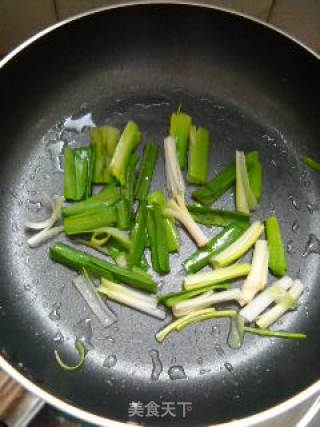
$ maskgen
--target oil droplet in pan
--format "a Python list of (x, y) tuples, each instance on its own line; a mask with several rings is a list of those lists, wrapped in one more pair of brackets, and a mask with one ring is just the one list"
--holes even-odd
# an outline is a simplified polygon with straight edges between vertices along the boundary
[(224, 364), (225, 368), (232, 374), (234, 373), (234, 369), (231, 363), (227, 362), (225, 363)]
[(104, 361), (103, 363), (103, 367), (110, 368), (114, 367), (115, 366), (117, 362), (117, 358), (116, 355), (112, 354), (108, 356), (107, 356)]
[(320, 256), (320, 241), (315, 235), (311, 233), (308, 239), (303, 253), (303, 257), (306, 257), (312, 253), (319, 254)]
[(306, 206), (308, 210), (308, 212), (312, 215), (314, 211), (314, 207), (311, 203), (307, 203)]
[(168, 374), (171, 380), (178, 380), (187, 379), (187, 377), (186, 375), (183, 367), (179, 365), (172, 365), (168, 370)]
[(215, 349), (217, 353), (220, 357), (225, 357), (225, 353), (223, 349), (220, 344), (216, 343), (218, 344), (215, 344)]
[(285, 248), (287, 248), (287, 252), (288, 254), (292, 254), (293, 252), (293, 240), (289, 240), (287, 243), (287, 247)]
[(150, 356), (152, 361), (152, 367), (151, 380), (153, 381), (157, 381), (159, 378), (163, 370), (163, 365), (160, 359), (159, 352), (156, 350), (151, 350), (149, 353)]
[(61, 307), (61, 303), (55, 303), (54, 305), (53, 303), (52, 309), (48, 316), (50, 320), (55, 321), (59, 320), (61, 316), (59, 311)]
[(297, 210), (301, 209), (300, 208), (297, 203), (297, 202), (296, 198), (292, 195), (289, 195), (288, 198), (291, 202), (292, 206)]
[(86, 319), (81, 320), (76, 324), (74, 328), (75, 330), (76, 338), (81, 341), (84, 345), (87, 351), (88, 351), (94, 348), (91, 342), (93, 332), (92, 330), (91, 319), (89, 318), (84, 318)]
[(292, 231), (296, 233), (300, 228), (300, 226), (297, 220), (295, 220), (292, 225)]
[(62, 344), (64, 341), (64, 337), (60, 330), (58, 329), (56, 333), (53, 338), (53, 341), (58, 344)]

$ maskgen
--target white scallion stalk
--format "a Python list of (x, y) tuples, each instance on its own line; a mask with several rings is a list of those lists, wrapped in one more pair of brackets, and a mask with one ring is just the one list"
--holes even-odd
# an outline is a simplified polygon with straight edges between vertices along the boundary
[(250, 210), (254, 210), (257, 206), (257, 202), (253, 192), (252, 192), (248, 176), (246, 162), (244, 152), (240, 151), (236, 151), (236, 206), (238, 211), (243, 212), (249, 214)]
[(224, 268), (220, 268), (210, 272), (197, 273), (186, 276), (184, 283), (184, 286), (187, 290), (200, 288), (209, 285), (213, 284), (222, 283), (228, 280), (234, 279), (239, 277), (246, 276), (250, 271), (251, 265), (246, 263), (242, 264), (235, 264)]
[(164, 139), (165, 164), (167, 183), (168, 190), (171, 198), (167, 205), (165, 212), (166, 215), (176, 218), (186, 229), (199, 247), (205, 246), (208, 242), (208, 239), (203, 232), (197, 223), (196, 223), (186, 207), (184, 199), (185, 187), (183, 177), (179, 165), (176, 152), (176, 140), (170, 136)]
[(165, 210), (166, 215), (173, 217), (179, 221), (186, 229), (189, 233), (193, 240), (194, 240), (198, 247), (203, 247), (208, 243), (208, 239), (202, 231), (198, 224), (194, 220), (192, 216), (189, 212), (185, 205), (183, 197), (177, 196), (176, 198), (169, 201)]
[(176, 140), (172, 136), (168, 136), (168, 137), (164, 139), (165, 165), (167, 184), (167, 186), (170, 193), (170, 196), (174, 198), (179, 195), (184, 196), (185, 190), (185, 186), (183, 178), (179, 164), (177, 159), (176, 148)]
[(213, 308), (205, 308), (207, 309), (199, 310), (195, 311), (187, 315), (176, 320), (168, 325), (157, 333), (155, 337), (158, 342), (162, 342), (168, 334), (174, 331), (178, 332), (190, 325), (212, 318), (235, 317), (237, 312), (234, 310), (224, 310), (218, 311)]
[(209, 296), (205, 294), (200, 297), (196, 297), (189, 300), (183, 301), (174, 305), (172, 308), (173, 313), (175, 317), (180, 317), (188, 314), (194, 311), (206, 308), (218, 303), (230, 301), (235, 300), (237, 302), (241, 294), (240, 289), (234, 289), (213, 293), (212, 290)]
[(252, 260), (251, 269), (247, 277), (242, 286), (241, 293), (240, 304), (244, 305), (250, 302), (259, 291), (263, 290), (267, 282), (268, 272), (268, 264), (269, 256), (268, 245), (266, 240), (258, 240), (255, 245), (253, 256)]
[(244, 185), (241, 168), (242, 170), (242, 165), (241, 152), (237, 151), (236, 152), (236, 207), (239, 212), (241, 212), (249, 214), (250, 211)]
[(217, 255), (212, 258), (211, 261), (215, 267), (223, 267), (228, 265), (232, 263), (238, 259), (242, 256), (252, 247), (262, 234), (264, 229), (264, 225), (260, 222), (256, 221), (233, 243), (224, 250)]
[(64, 226), (62, 225), (63, 226), (58, 226), (50, 228), (46, 228), (35, 234), (27, 240), (27, 244), (31, 247), (33, 248), (37, 247), (43, 243), (55, 237), (64, 231)]
[(123, 293), (123, 294), (131, 296), (133, 298), (137, 298), (144, 301), (154, 307), (156, 307), (158, 302), (157, 301), (157, 297), (153, 295), (147, 294), (143, 292), (125, 285), (119, 284), (120, 283), (115, 283), (107, 279), (103, 278), (101, 280), (101, 286), (106, 288), (109, 289), (117, 291), (119, 293)]
[(110, 309), (102, 299), (98, 293), (93, 283), (88, 276), (79, 275), (72, 281), (74, 285), (79, 292), (82, 296), (92, 311), (101, 323), (105, 328), (110, 326), (117, 321), (117, 317)]
[(102, 279), (101, 285), (97, 290), (102, 294), (115, 301), (126, 305), (137, 310), (144, 312), (152, 316), (162, 320), (166, 318), (166, 312), (163, 310), (157, 307), (157, 300), (155, 297), (147, 295), (137, 290), (130, 289), (129, 287), (112, 282), (106, 279)]
[(28, 221), (24, 224), (26, 228), (34, 230), (41, 230), (46, 228), (47, 229), (51, 228), (57, 221), (57, 220), (61, 218), (63, 204), (64, 202), (64, 197), (62, 196), (58, 196), (55, 200), (54, 205), (50, 202), (51, 206), (53, 206), (51, 215), (46, 219), (38, 222), (34, 222)]
[(288, 311), (288, 310), (296, 308), (298, 303), (298, 300), (302, 294), (304, 286), (300, 280), (295, 280), (285, 296), (283, 296), (277, 304), (273, 307), (260, 316), (256, 322), (257, 325), (261, 328), (267, 328), (274, 323)]
[[(207, 297), (211, 296), (214, 292), (213, 290), (210, 290), (206, 292), (195, 297), (194, 298), (193, 296), (189, 301), (188, 299), (189, 303), (192, 298), (193, 303), (196, 304), (207, 299)], [(175, 317), (179, 317), (181, 316), (176, 316), (176, 314), (174, 313), (176, 305), (180, 304), (181, 303), (177, 303), (177, 304), (173, 305), (172, 308), (173, 313)], [(189, 310), (187, 307), (185, 315), (186, 314), (189, 314), (190, 311), (194, 311), (194, 309)], [(209, 307), (211, 305), (209, 305), (205, 307)], [(186, 301), (181, 301), (184, 302), (188, 302)]]
[(257, 317), (271, 305), (274, 301), (278, 300), (285, 295), (287, 290), (291, 287), (293, 281), (290, 277), (286, 276), (277, 281), (272, 285), (257, 296), (247, 305), (240, 311), (240, 314), (247, 322), (251, 322), (257, 319)]

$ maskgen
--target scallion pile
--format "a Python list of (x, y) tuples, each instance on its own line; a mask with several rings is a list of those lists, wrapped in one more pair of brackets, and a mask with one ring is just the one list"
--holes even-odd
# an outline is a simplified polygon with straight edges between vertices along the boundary
[[(267, 329), (288, 311), (296, 308), (303, 290), (302, 282), (285, 275), (288, 267), (279, 219), (276, 215), (251, 221), (251, 212), (255, 211), (262, 196), (262, 165), (257, 151), (245, 152), (238, 150), (228, 166), (209, 180), (209, 153), (212, 149), (210, 131), (194, 124), (191, 117), (179, 109), (169, 119), (168, 134), (163, 143), (167, 189), (167, 195), (162, 187), (155, 189), (152, 182), (160, 151), (159, 142), (148, 137), (141, 157), (135, 152), (144, 139), (137, 123), (129, 121), (122, 130), (108, 126), (91, 128), (89, 145), (75, 149), (67, 147), (64, 152), (64, 195), (55, 199), (49, 219), (38, 223), (28, 222), (26, 228), (38, 231), (27, 241), (32, 248), (64, 231), (68, 243), (56, 242), (49, 250), (51, 259), (79, 272), (80, 276), (72, 282), (105, 328), (118, 320), (102, 299), (111, 300), (164, 321), (168, 309), (176, 319), (158, 331), (155, 337), (161, 343), (170, 332), (179, 332), (189, 325), (209, 319), (224, 318), (231, 319), (228, 343), (233, 348), (240, 348), (245, 333), (293, 339), (305, 339), (304, 334)], [(150, 270), (160, 275), (169, 274), (171, 254), (180, 250), (179, 226), (183, 226), (198, 248), (181, 263), (186, 273), (182, 291), (159, 295), (156, 281)], [(216, 209), (211, 205), (233, 186), (235, 190), (235, 210)], [(188, 183), (200, 186), (191, 193), (195, 203), (186, 204), (187, 191), (183, 172)], [(79, 347), (80, 363), (71, 368), (65, 365), (56, 353), (58, 363), (66, 369), (75, 370), (83, 363), (84, 351)], [(231, 283), (240, 278), (242, 282), (240, 287)], [(251, 261), (241, 259), (252, 252)], [(278, 277), (272, 284), (269, 273)], [(212, 227), (218, 227), (217, 233), (212, 234)], [(151, 267), (146, 259), (150, 253)], [(208, 266), (210, 271), (199, 271)], [(86, 248), (94, 249), (90, 254)]]

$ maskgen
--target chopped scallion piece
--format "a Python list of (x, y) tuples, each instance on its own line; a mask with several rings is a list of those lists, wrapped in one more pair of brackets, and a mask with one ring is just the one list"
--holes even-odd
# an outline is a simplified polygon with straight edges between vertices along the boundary
[(303, 156), (302, 159), (303, 163), (308, 167), (318, 172), (320, 172), (320, 162), (319, 162), (315, 160), (309, 156)]
[(139, 200), (144, 200), (147, 198), (152, 180), (153, 175), (155, 167), (159, 153), (159, 146), (151, 142), (149, 142), (145, 145), (143, 157), (139, 173), (137, 180), (135, 191), (136, 198)]
[(74, 150), (67, 146), (64, 150), (64, 195), (65, 199), (70, 200), (76, 200), (77, 195), (76, 192), (76, 174), (75, 167)]
[(246, 321), (251, 322), (255, 320), (265, 309), (275, 301), (281, 298), (286, 294), (286, 290), (290, 288), (292, 284), (292, 280), (287, 276), (285, 276), (271, 286), (267, 288), (253, 299), (253, 300), (240, 311), (240, 314), (244, 317)]
[(201, 288), (211, 284), (221, 283), (222, 282), (238, 278), (243, 276), (247, 276), (250, 270), (251, 266), (250, 264), (234, 264), (224, 268), (219, 268), (213, 271), (209, 272), (199, 273), (193, 274), (186, 276), (184, 282), (184, 286), (186, 290)]
[(100, 207), (93, 210), (88, 211), (78, 215), (69, 216), (64, 218), (64, 230), (67, 235), (71, 235), (84, 233), (107, 226), (116, 224), (117, 220), (117, 214), (116, 210), (114, 206), (107, 206), (101, 205)]
[(75, 371), (81, 368), (84, 363), (86, 354), (84, 345), (80, 340), (76, 340), (75, 345), (76, 350), (78, 351), (80, 360), (79, 361), (76, 365), (68, 365), (64, 362), (62, 360), (57, 350), (54, 350), (55, 357), (58, 364), (61, 368), (65, 370), (70, 372)]
[(97, 184), (108, 183), (112, 182), (112, 176), (109, 169), (111, 160), (117, 143), (119, 139), (120, 133), (118, 129), (113, 127), (107, 126), (102, 127), (97, 127), (91, 128), (90, 132), (91, 144), (95, 152), (95, 159), (93, 171), (93, 177), (92, 182)]
[(42, 230), (35, 234), (27, 240), (28, 246), (33, 248), (37, 247), (43, 243), (57, 236), (64, 231), (64, 226), (56, 226), (54, 227), (46, 228)]
[(257, 221), (251, 225), (240, 237), (224, 250), (217, 255), (212, 258), (212, 262), (214, 266), (219, 267), (223, 267), (228, 265), (232, 263), (238, 259), (246, 253), (254, 244), (263, 232), (264, 228), (263, 224)]
[(146, 313), (154, 317), (158, 318), (162, 320), (166, 317), (166, 312), (163, 310), (157, 307), (157, 299), (140, 291), (131, 289), (123, 285), (116, 283), (111, 282), (110, 280), (102, 279), (101, 285), (98, 289), (97, 288), (98, 292), (119, 303), (121, 303), (138, 310)]
[(117, 321), (117, 318), (101, 298), (97, 291), (95, 286), (86, 271), (82, 272), (84, 273), (75, 278), (72, 282), (75, 287), (81, 295), (89, 307), (100, 322), (105, 329), (110, 326)]
[(120, 189), (113, 184), (111, 184), (106, 186), (98, 193), (90, 197), (83, 201), (76, 203), (67, 206), (62, 209), (62, 213), (64, 217), (86, 213), (88, 211), (97, 209), (102, 206), (111, 206), (115, 204), (120, 198)]
[(61, 217), (62, 210), (64, 201), (64, 197), (63, 196), (59, 196), (55, 198), (54, 203), (50, 198), (50, 205), (52, 209), (52, 212), (50, 216), (46, 219), (41, 221), (35, 222), (29, 221), (25, 222), (24, 227), (30, 229), (35, 230), (48, 229), (52, 227)]
[(258, 158), (253, 164), (252, 167), (248, 172), (250, 187), (258, 203), (260, 201), (262, 193), (262, 167), (261, 163)]
[(172, 197), (165, 210), (165, 214), (171, 217), (178, 219), (184, 226), (199, 247), (205, 246), (208, 242), (207, 238), (198, 225), (197, 225), (186, 207), (184, 199), (185, 187), (183, 177), (178, 162), (176, 150), (176, 140), (172, 137), (167, 137), (164, 141), (165, 161), (167, 184), (168, 189), (171, 196)]
[(240, 304), (243, 305), (249, 303), (259, 291), (263, 290), (267, 282), (268, 274), (268, 263), (269, 255), (268, 246), (266, 240), (257, 240), (254, 250), (250, 272), (247, 277), (243, 284), (241, 291), (241, 295)]
[(172, 310), (175, 317), (180, 317), (190, 313), (196, 310), (204, 309), (218, 303), (226, 302), (231, 301), (238, 301), (242, 292), (237, 288), (224, 291), (214, 293), (210, 291), (188, 300), (179, 302), (172, 307)]
[(200, 127), (198, 129), (194, 126), (191, 126), (190, 133), (189, 155), (188, 158), (188, 171), (187, 178), (189, 183), (196, 184), (203, 184), (207, 182), (208, 165), (209, 139), (209, 133), (207, 129)]
[(154, 204), (151, 212), (153, 216), (154, 220), (156, 239), (157, 250), (156, 251), (158, 259), (159, 267), (159, 273), (167, 273), (170, 271), (169, 256), (167, 237), (166, 230), (165, 220), (160, 205)]
[(244, 320), (241, 315), (238, 314), (236, 317), (231, 318), (230, 329), (228, 336), (227, 342), (230, 348), (234, 349), (238, 349), (242, 346), (244, 338)]
[(141, 140), (141, 134), (139, 129), (136, 123), (132, 121), (129, 121), (120, 137), (118, 144), (116, 146), (110, 165), (110, 169), (111, 173), (120, 183), (123, 187), (126, 184), (127, 168), (130, 156), (140, 142)]
[(130, 268), (135, 265), (138, 266), (143, 256), (146, 244), (146, 206), (145, 202), (141, 202), (136, 215), (136, 221), (133, 227), (131, 234), (131, 247), (127, 259), (129, 269)]
[(171, 323), (161, 330), (155, 336), (158, 342), (162, 342), (166, 337), (170, 333), (174, 331), (180, 332), (181, 330), (190, 325), (213, 318), (233, 317), (237, 314), (235, 310), (224, 310), (219, 311), (212, 308), (209, 308), (201, 310), (195, 311)]
[(285, 249), (283, 243), (280, 226), (277, 217), (274, 215), (267, 218), (265, 222), (266, 228), (266, 233), (268, 244), (270, 254), (269, 267), (273, 274), (280, 277), (284, 275), (288, 268), (288, 264), (286, 258)]
[(273, 337), (287, 339), (298, 340), (302, 340), (307, 338), (307, 335), (302, 333), (289, 332), (283, 331), (276, 331), (269, 329), (254, 328), (252, 327), (244, 326), (244, 331), (250, 333), (266, 337)]
[[(175, 252), (179, 249), (180, 245), (180, 241), (178, 232), (176, 226), (175, 219), (164, 216), (164, 220), (166, 225), (166, 233), (168, 245), (168, 249), (170, 253)], [(157, 192), (150, 193), (148, 197), (148, 203), (152, 204), (155, 203), (159, 204), (164, 214), (165, 209), (167, 204), (164, 194), (160, 191), (155, 191)]]
[(165, 210), (165, 214), (170, 216), (178, 220), (186, 229), (197, 245), (198, 247), (202, 247), (207, 245), (208, 239), (202, 231), (200, 227), (196, 224), (188, 210), (185, 205), (184, 200), (182, 196), (178, 196), (174, 199), (169, 200), (167, 207)]
[(236, 151), (236, 206), (238, 211), (249, 214), (250, 210), (256, 210), (257, 202), (250, 186), (245, 157), (244, 153), (240, 151)]
[(162, 295), (157, 300), (166, 306), (166, 307), (170, 308), (174, 305), (182, 301), (189, 300), (189, 299), (209, 291), (215, 291), (226, 290), (230, 288), (230, 284), (226, 283), (219, 284), (209, 285), (202, 288), (189, 291), (184, 291)]
[(112, 280), (113, 276), (116, 279), (133, 287), (142, 289), (147, 292), (156, 293), (157, 289), (156, 283), (146, 273), (142, 274), (118, 266), (96, 257), (80, 251), (62, 243), (57, 243), (50, 248), (50, 257), (55, 261), (64, 264), (71, 268), (81, 272), (83, 269), (96, 276), (105, 278)]
[(67, 146), (64, 150), (64, 197), (68, 200), (82, 200), (87, 198), (91, 195), (91, 191), (94, 160), (95, 155), (93, 149), (90, 147), (85, 147), (73, 149)]
[(132, 213), (132, 208), (134, 197), (134, 191), (136, 179), (136, 167), (139, 160), (139, 156), (137, 156), (134, 152), (130, 157), (128, 163), (128, 165), (126, 175), (126, 180), (125, 184), (122, 188), (121, 191), (121, 195), (128, 201), (130, 214), (130, 219), (131, 221)]
[(177, 142), (176, 147), (178, 162), (181, 169), (185, 168), (186, 161), (186, 157), (188, 145), (188, 141), (192, 120), (190, 116), (184, 113), (178, 112), (171, 114), (169, 135), (175, 138), (176, 142)]
[(148, 236), (151, 255), (151, 259), (153, 271), (160, 272), (160, 267), (158, 253), (157, 237), (156, 233), (155, 222), (153, 211), (153, 207), (152, 205), (147, 207), (147, 215), (146, 219), (147, 231)]
[(217, 209), (214, 209), (210, 207), (199, 204), (194, 204), (192, 205), (188, 205), (187, 207), (189, 211), (192, 215), (196, 222), (200, 223), (207, 226), (218, 226), (225, 227), (231, 223), (244, 222), (248, 224), (250, 219), (249, 215), (241, 212), (236, 212)]
[(115, 227), (101, 227), (103, 228), (92, 229), (94, 230), (89, 230), (89, 232), (93, 232), (95, 236), (95, 239), (98, 239), (102, 241), (102, 245), (104, 245), (111, 237), (115, 240), (118, 241), (121, 246), (127, 250), (129, 250), (130, 249), (132, 244), (127, 232), (119, 229)]
[(204, 267), (210, 262), (211, 258), (221, 252), (229, 246), (241, 236), (248, 227), (248, 225), (244, 222), (242, 223), (232, 223), (227, 226), (219, 233), (208, 242), (207, 246), (198, 250), (193, 254), (183, 261), (182, 264), (187, 272), (188, 273), (195, 273)]
[(109, 256), (114, 260), (116, 264), (122, 267), (127, 267), (127, 263), (126, 254), (124, 249), (122, 245), (118, 241), (111, 238), (108, 242), (106, 248), (106, 250)]
[(275, 322), (284, 314), (289, 310), (297, 307), (298, 301), (300, 297), (303, 292), (303, 283), (299, 280), (295, 280), (292, 285), (288, 291), (278, 302), (274, 307), (270, 309), (260, 316), (256, 322), (257, 326), (261, 328), (267, 328)]
[[(233, 162), (220, 172), (212, 179), (206, 184), (197, 190), (192, 193), (192, 197), (196, 200), (203, 204), (208, 205), (212, 203), (220, 197), (234, 185), (236, 181), (236, 167), (235, 162)], [(255, 151), (245, 154), (247, 168), (249, 172), (253, 165), (257, 160), (259, 154)]]
[(117, 224), (119, 229), (123, 230), (127, 230), (130, 228), (131, 220), (131, 215), (130, 202), (125, 198), (121, 198), (123, 199), (120, 199), (116, 206), (117, 214)]

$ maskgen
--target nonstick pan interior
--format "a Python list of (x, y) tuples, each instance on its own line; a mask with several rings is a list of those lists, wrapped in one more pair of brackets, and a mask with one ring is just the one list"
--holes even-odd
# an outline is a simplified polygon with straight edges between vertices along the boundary
[[(132, 421), (158, 425), (202, 425), (246, 417), (288, 399), (318, 380), (320, 352), (318, 326), (320, 322), (319, 295), (320, 256), (315, 253), (302, 257), (310, 233), (319, 236), (320, 180), (316, 173), (305, 170), (299, 158), (302, 154), (319, 155), (319, 96), (320, 92), (318, 59), (286, 37), (250, 20), (221, 11), (201, 7), (177, 5), (141, 5), (103, 11), (69, 23), (47, 34), (22, 51), (0, 70), (1, 128), (0, 190), (1, 194), (1, 273), (0, 348), (2, 355), (27, 377), (44, 389), (72, 405), (104, 417), (124, 421), (128, 419), (129, 402), (191, 402), (192, 408), (183, 419), (181, 407), (176, 406), (176, 416), (141, 418), (137, 415)], [(255, 217), (262, 219), (274, 211), (280, 219), (288, 252), (289, 274), (302, 279), (306, 287), (300, 309), (285, 316), (277, 328), (308, 333), (308, 341), (294, 342), (246, 336), (243, 348), (236, 352), (226, 347), (227, 321), (208, 321), (171, 336), (160, 346), (153, 336), (168, 320), (161, 322), (116, 304), (110, 304), (120, 319), (116, 325), (104, 331), (70, 283), (75, 273), (48, 259), (48, 243), (37, 249), (29, 250), (23, 225), (26, 218), (45, 216), (45, 210), (40, 203), (43, 191), (52, 196), (63, 192), (62, 151), (64, 146), (88, 142), (88, 129), (80, 133), (64, 129), (63, 123), (70, 115), (79, 118), (90, 112), (97, 126), (106, 123), (122, 127), (130, 119), (136, 120), (143, 132), (160, 145), (167, 133), (169, 115), (180, 105), (192, 116), (195, 123), (209, 128), (212, 136), (210, 177), (232, 160), (236, 149), (260, 151), (264, 170), (264, 195)], [(78, 335), (85, 336), (90, 349), (84, 368), (76, 373), (66, 373), (56, 365), (53, 352), (57, 347), (68, 360), (75, 358), (74, 341)], [(161, 293), (181, 288), (183, 274), (180, 263), (195, 247), (182, 229), (183, 244), (181, 253), (171, 256), (172, 273), (159, 279)], [(164, 188), (163, 152), (157, 167), (153, 188)], [(234, 197), (230, 191), (214, 206), (233, 209)], [(211, 236), (216, 230), (205, 230)]]

